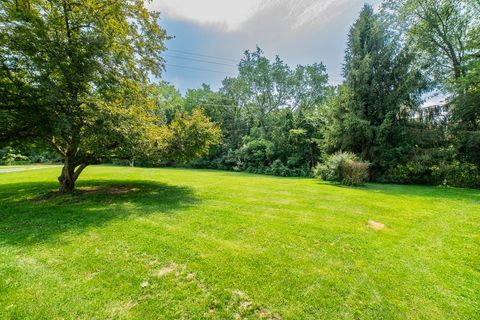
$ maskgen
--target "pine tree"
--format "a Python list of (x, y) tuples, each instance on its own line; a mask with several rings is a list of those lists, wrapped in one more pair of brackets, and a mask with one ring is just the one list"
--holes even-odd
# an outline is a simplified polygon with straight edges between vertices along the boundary
[(328, 144), (335, 149), (340, 149), (357, 153), (366, 160), (372, 163), (373, 177), (377, 176), (389, 166), (393, 165), (392, 161), (402, 160), (397, 157), (406, 153), (411, 144), (406, 126), (410, 113), (419, 104), (422, 91), (425, 87), (422, 76), (412, 68), (413, 56), (405, 49), (400, 47), (397, 40), (389, 31), (382, 19), (374, 12), (371, 6), (365, 5), (361, 12), (359, 17), (352, 27), (349, 34), (344, 66), (344, 73), (345, 81), (339, 91), (338, 95), (330, 105), (330, 124), (327, 128), (326, 136)]

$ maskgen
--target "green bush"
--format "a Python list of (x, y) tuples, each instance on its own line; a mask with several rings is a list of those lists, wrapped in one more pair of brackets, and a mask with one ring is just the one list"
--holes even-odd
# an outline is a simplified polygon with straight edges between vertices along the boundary
[(432, 172), (432, 180), (439, 184), (451, 186), (456, 187), (461, 187), (480, 188), (480, 172), (479, 167), (475, 165), (470, 163), (463, 163), (456, 161), (452, 162), (452, 163), (439, 166), (434, 166), (431, 168)]
[(432, 175), (432, 166), (428, 163), (424, 161), (410, 161), (404, 164), (399, 164), (392, 168), (387, 171), (379, 180), (379, 182), (390, 183), (413, 184), (435, 184)]
[(296, 167), (286, 166), (280, 159), (276, 159), (264, 173), (276, 176), (291, 177), (311, 177), (311, 170), (307, 163), (302, 166), (294, 166)]
[(319, 164), (314, 170), (314, 176), (319, 177), (327, 181), (336, 181), (348, 185), (362, 185), (368, 177), (368, 172), (369, 164), (360, 160), (355, 154), (347, 152), (338, 152), (328, 157), (323, 164)]
[(362, 185), (368, 178), (369, 168), (369, 164), (365, 162), (352, 160), (346, 160), (341, 163), (340, 167), (342, 179), (342, 183), (349, 185)]
[(256, 168), (251, 170), (256, 172), (258, 168), (266, 167), (268, 166), (273, 155), (273, 143), (267, 140), (263, 139), (256, 139), (246, 143), (238, 152), (238, 157), (245, 168), (248, 170), (246, 171), (253, 172), (247, 168)]
[(60, 163), (62, 162), (62, 158), (55, 153), (51, 151), (45, 150), (34, 150), (31, 152), (29, 152), (29, 157), (31, 162), (34, 163)]
[(271, 165), (269, 169), (269, 174), (277, 176), (287, 176), (291, 175), (289, 174), (290, 169), (283, 164), (281, 160), (277, 159)]
[(350, 160), (354, 161), (358, 159), (354, 154), (346, 152), (338, 152), (327, 157), (324, 162), (317, 165), (314, 169), (314, 176), (322, 178), (323, 180), (332, 181), (341, 181), (341, 173), (340, 166), (343, 161)]
[(437, 161), (435, 164), (430, 161), (425, 161), (423, 158), (415, 161), (410, 161), (405, 164), (398, 165), (388, 171), (380, 182), (411, 184), (420, 184), (441, 185), (457, 187), (461, 187), (480, 188), (480, 170), (478, 166), (474, 164), (456, 161)]
[(0, 164), (4, 165), (8, 165), (19, 164), (28, 163), (30, 160), (27, 156), (23, 155), (15, 150), (11, 149), (8, 149), (4, 150), (0, 150)]

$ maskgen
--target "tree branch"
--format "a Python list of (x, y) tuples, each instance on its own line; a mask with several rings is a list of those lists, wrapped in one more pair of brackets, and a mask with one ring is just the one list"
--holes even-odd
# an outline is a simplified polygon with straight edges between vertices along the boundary
[(63, 156), (65, 157), (66, 156), (66, 152), (64, 151), (56, 144), (55, 137), (53, 137), (50, 139), (46, 138), (47, 143), (49, 144), (58, 152)]
[(90, 163), (83, 163), (79, 165), (76, 169), (73, 176), (74, 181), (76, 181), (81, 173), (89, 164)]

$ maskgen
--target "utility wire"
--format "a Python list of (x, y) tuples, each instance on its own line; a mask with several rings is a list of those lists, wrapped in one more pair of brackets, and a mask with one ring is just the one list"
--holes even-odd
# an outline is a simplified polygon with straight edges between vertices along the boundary
[(207, 103), (195, 102), (200, 106), (213, 106), (224, 107), (239, 108), (243, 108), (244, 106), (235, 105), (217, 104)]
[[(169, 49), (166, 51), (174, 52), (182, 54), (202, 57), (221, 60), (225, 61), (238, 62), (237, 60), (226, 58), (215, 56), (180, 50)], [(218, 62), (198, 59), (186, 57), (177, 56), (165, 54), (164, 57), (169, 57), (175, 59), (179, 59), (198, 62), (206, 63), (225, 66), (233, 67), (237, 67), (237, 65), (229, 64)], [(198, 71), (202, 71), (227, 74), (229, 73), (215, 70), (203, 69), (193, 67), (172, 65), (170, 66), (188, 69), (192, 69)], [(328, 76), (330, 81), (340, 82), (340, 83), (344, 81), (343, 76), (332, 75)]]
[(237, 60), (226, 58), (215, 56), (203, 54), (191, 52), (187, 51), (179, 50), (168, 49), (167, 51), (179, 53), (189, 55), (198, 56), (208, 58), (221, 60), (234, 62), (238, 62)]
[(180, 59), (185, 60), (199, 62), (212, 64), (225, 66), (234, 67), (236, 68), (237, 66), (236, 65), (223, 63), (199, 59), (184, 57), (171, 55), (165, 54), (163, 56), (176, 59)]
[(233, 75), (227, 72), (216, 70), (206, 69), (202, 68), (198, 68), (189, 66), (185, 66), (181, 65), (171, 64), (167, 62), (166, 65), (169, 66), (179, 68), (194, 70), (196, 71), (209, 72), (215, 73), (228, 75), (229, 76), (233, 76)]
[(253, 106), (251, 105), (246, 105), (230, 104), (226, 104), (208, 103), (203, 103), (200, 101), (198, 101), (194, 102), (202, 106), (219, 106), (224, 107), (241, 108), (250, 108)]

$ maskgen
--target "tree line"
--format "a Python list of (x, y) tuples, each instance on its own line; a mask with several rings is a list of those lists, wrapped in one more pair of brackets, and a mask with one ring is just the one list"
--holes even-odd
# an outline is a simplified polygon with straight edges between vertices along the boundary
[[(278, 57), (271, 62), (258, 47), (256, 51), (247, 51), (239, 64), (239, 76), (226, 78), (219, 90), (214, 91), (207, 85), (187, 91), (184, 98), (172, 87), (164, 83), (159, 86), (160, 91), (169, 92), (165, 105), (174, 110), (188, 110), (201, 105), (209, 117), (222, 127), (223, 143), (215, 148), (205, 157), (190, 164), (196, 167), (235, 170), (286, 176), (311, 176), (318, 165), (326, 162), (333, 154), (350, 152), (369, 164), (368, 180), (384, 182), (437, 184), (478, 187), (480, 183), (480, 98), (479, 73), (480, 57), (479, 2), (453, 0), (431, 1), (398, 0), (386, 2), (378, 13), (371, 6), (365, 5), (349, 32), (343, 70), (344, 82), (337, 86), (329, 85), (326, 67), (321, 63), (291, 68)], [(445, 97), (442, 104), (426, 106), (424, 102), (433, 91)]]
[[(225, 78), (219, 91), (205, 84), (182, 95), (174, 86), (164, 82), (153, 82), (152, 75), (160, 77), (164, 62), (162, 56), (167, 32), (160, 27), (158, 14), (146, 11), (143, 1), (90, 0), (80, 7), (75, 1), (4, 1), (0, 6), (0, 23), (5, 30), (0, 37), (0, 86), (0, 141), (7, 147), (43, 150), (48, 147), (63, 159), (64, 167), (59, 180), (75, 181), (84, 166), (101, 161), (127, 161), (141, 165), (187, 164), (193, 167), (243, 171), (284, 176), (309, 176), (330, 168), (329, 163), (354, 163), (347, 171), (368, 168), (367, 180), (382, 182), (440, 184), (480, 187), (480, 2), (476, 0), (397, 0), (385, 2), (377, 13), (369, 4), (364, 6), (349, 32), (343, 70), (344, 82), (337, 86), (330, 86), (326, 66), (322, 63), (290, 67), (278, 56), (270, 61), (259, 48), (246, 52), (238, 65), (238, 76)], [(424, 106), (426, 94), (439, 91), (446, 101), (440, 105)], [(336, 174), (320, 174), (327, 178)]]

